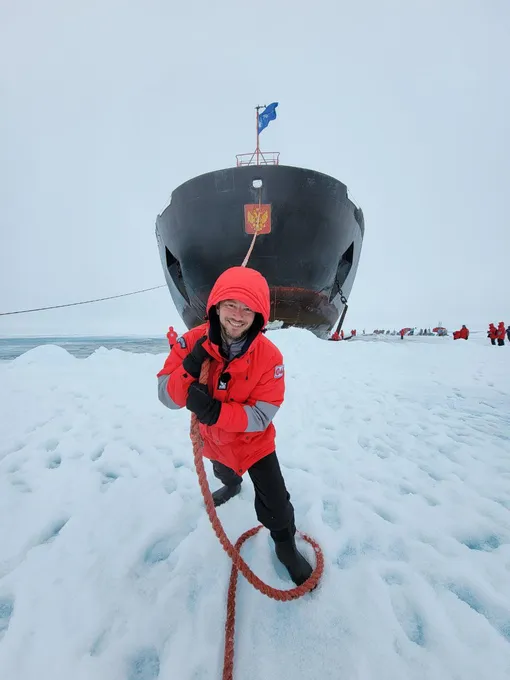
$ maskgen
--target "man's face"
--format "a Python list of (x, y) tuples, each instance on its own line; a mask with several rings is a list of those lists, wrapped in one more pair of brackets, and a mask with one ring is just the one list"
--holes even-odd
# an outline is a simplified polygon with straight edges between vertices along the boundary
[(221, 326), (225, 335), (228, 339), (235, 340), (243, 336), (251, 326), (254, 320), (255, 312), (253, 311), (243, 303), (237, 300), (226, 300), (219, 303), (217, 307)]

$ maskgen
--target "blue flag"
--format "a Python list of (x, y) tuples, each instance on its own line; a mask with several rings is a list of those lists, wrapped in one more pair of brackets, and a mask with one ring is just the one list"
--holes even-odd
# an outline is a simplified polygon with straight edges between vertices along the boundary
[(258, 133), (262, 132), (269, 124), (270, 121), (276, 119), (276, 107), (278, 106), (278, 102), (273, 102), (265, 108), (263, 112), (259, 114), (258, 123)]

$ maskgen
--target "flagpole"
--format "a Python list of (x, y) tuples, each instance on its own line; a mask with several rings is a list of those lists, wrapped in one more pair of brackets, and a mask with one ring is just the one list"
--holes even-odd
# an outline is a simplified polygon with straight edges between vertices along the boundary
[(260, 106), (257, 106), (256, 109), (256, 157), (257, 159), (256, 164), (259, 165), (259, 110)]

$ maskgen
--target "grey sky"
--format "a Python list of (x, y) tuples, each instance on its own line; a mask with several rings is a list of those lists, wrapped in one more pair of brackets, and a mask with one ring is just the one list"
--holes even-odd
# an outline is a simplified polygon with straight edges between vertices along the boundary
[[(510, 323), (510, 236), (508, 215), (510, 98), (510, 4), (505, 0), (365, 0), (360, 2), (287, 0), (171, 2), (167, 0), (98, 0), (81, 3), (66, 0), (0, 1), (0, 311), (62, 303), (125, 292), (164, 283), (154, 233), (154, 220), (176, 186), (197, 174), (234, 165), (235, 154), (254, 150), (254, 105), (279, 101), (278, 116), (260, 136), (263, 149), (281, 151), (281, 162), (328, 172), (347, 184), (352, 198), (365, 210), (366, 233), (346, 327), (430, 326), (438, 322), (484, 327), (489, 321)], [(163, 333), (172, 321), (183, 329), (166, 288), (142, 296), (48, 312), (0, 318), (0, 336), (15, 333)]]

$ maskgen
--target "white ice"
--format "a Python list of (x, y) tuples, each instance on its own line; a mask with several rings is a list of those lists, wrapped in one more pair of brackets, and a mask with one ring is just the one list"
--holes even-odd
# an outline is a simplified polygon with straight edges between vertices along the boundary
[[(287, 398), (276, 419), (278, 454), (296, 512), (298, 529), (318, 539), (325, 555), (325, 573), (317, 591), (291, 603), (278, 603), (260, 594), (241, 577), (238, 585), (235, 680), (507, 680), (510, 676), (510, 347), (492, 347), (483, 334), (461, 342), (446, 338), (361, 337), (344, 343), (323, 342), (307, 332), (294, 329), (268, 333), (285, 354)], [(230, 566), (205, 513), (193, 463), (189, 431), (189, 411), (168, 411), (158, 400), (156, 374), (166, 357), (101, 349), (86, 359), (76, 359), (58, 346), (44, 346), (0, 366), (0, 678), (4, 680), (210, 680), (221, 679), (226, 596)], [(248, 543), (242, 553), (258, 575), (276, 588), (293, 586), (274, 558), (266, 530)], [(218, 513), (232, 541), (256, 523), (251, 481), (247, 475), (241, 494), (222, 507)], [(219, 486), (206, 463), (212, 489)]]

